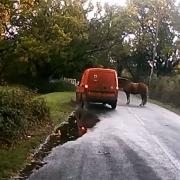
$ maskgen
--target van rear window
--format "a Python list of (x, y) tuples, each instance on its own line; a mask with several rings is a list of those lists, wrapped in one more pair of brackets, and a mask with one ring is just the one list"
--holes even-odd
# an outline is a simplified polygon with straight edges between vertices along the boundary
[(103, 71), (92, 71), (89, 73), (89, 77), (88, 81), (91, 85), (92, 82), (92, 84), (96, 83), (98, 84), (100, 83), (107, 84), (107, 86), (111, 85), (115, 83), (115, 74), (113, 72)]

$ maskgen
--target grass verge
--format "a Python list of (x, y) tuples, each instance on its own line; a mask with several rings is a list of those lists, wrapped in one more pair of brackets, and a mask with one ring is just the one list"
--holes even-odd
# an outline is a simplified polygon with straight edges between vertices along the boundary
[(180, 108), (173, 106), (175, 105), (166, 104), (154, 99), (149, 99), (149, 102), (156, 104), (169, 110), (179, 115), (180, 115)]
[(11, 147), (1, 147), (0, 145), (0, 179), (4, 180), (9, 178), (11, 176), (16, 174), (20, 169), (24, 167), (24, 165), (30, 161), (29, 157), (39, 145), (39, 144), (43, 142), (47, 135), (51, 133), (54, 127), (54, 126), (63, 121), (67, 118), (70, 112), (74, 109), (74, 105), (73, 101), (75, 97), (75, 93), (71, 92), (54, 92), (56, 93), (51, 93), (39, 96), (43, 97), (47, 102), (48, 107), (49, 105), (52, 122), (53, 123), (43, 125), (42, 128), (35, 129), (31, 132), (31, 137), (22, 140), (17, 144)]
[(71, 92), (59, 92), (61, 93), (56, 92), (55, 93), (51, 93), (44, 95), (40, 96), (45, 99), (50, 109), (50, 114), (51, 118), (53, 121), (55, 125), (56, 125), (61, 122), (67, 119), (68, 116), (70, 112), (72, 112), (74, 108), (75, 93)]

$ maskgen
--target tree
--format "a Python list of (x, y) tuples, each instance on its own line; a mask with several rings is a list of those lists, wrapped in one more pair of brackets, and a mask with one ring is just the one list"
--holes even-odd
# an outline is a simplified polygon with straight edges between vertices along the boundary
[(19, 9), (20, 13), (16, 24), (18, 24), (18, 30), (17, 53), (20, 58), (25, 59), (27, 64), (27, 73), (31, 73), (32, 75), (40, 78), (47, 79), (52, 76), (55, 75), (61, 76), (66, 75), (71, 75), (72, 70), (77, 68), (77, 64), (84, 60), (79, 54), (82, 54), (82, 49), (79, 47), (83, 47), (84, 43), (87, 39), (86, 30), (86, 20), (84, 16), (81, 1), (73, 1), (67, 0), (61, 1), (46, 0), (33, 4), (26, 12), (26, 7), (23, 3), (19, 5)]
[[(132, 77), (136, 80), (148, 78), (151, 70), (155, 74), (159, 75), (171, 73), (179, 62), (179, 50), (175, 39), (178, 39), (179, 33), (179, 15), (180, 13), (173, 0), (129, 0), (127, 6), (123, 7), (119, 6), (111, 6), (107, 4), (103, 6), (99, 3), (96, 4), (96, 11), (94, 12), (92, 4), (85, 8), (85, 4), (87, 4), (88, 0), (64, 0), (60, 1), (48, 0), (37, 1), (31, 0), (11, 1), (3, 0), (0, 4), (0, 9), (2, 13), (0, 15), (0, 35), (0, 75), (12, 77), (18, 76), (25, 77), (29, 77), (46, 81), (50, 78), (63, 76), (70, 77), (78, 77), (86, 67), (102, 65), (108, 67), (116, 68), (120, 76), (124, 68), (128, 70)], [(89, 18), (89, 14), (93, 10), (94, 14), (93, 18)], [(151, 64), (154, 65), (152, 70)]]
[(5, 72), (7, 72), (7, 68), (14, 62), (15, 56), (14, 58), (15, 52), (15, 39), (14, 41), (15, 32), (13, 31), (12, 20), (16, 12), (16, 10), (12, 1), (2, 0), (0, 3), (0, 79), (3, 79), (4, 77)]
[[(162, 63), (158, 66), (156, 66), (156, 71), (153, 70), (153, 72), (158, 73), (160, 72), (163, 65), (172, 55), (173, 49), (174, 49), (174, 45), (173, 41), (177, 34), (177, 29), (176, 31), (174, 24), (175, 18), (174, 14), (178, 15), (177, 9), (173, 1), (161, 0), (157, 1), (151, 0), (152, 1), (142, 0), (144, 1), (136, 0), (131, 0), (126, 8), (128, 13), (130, 17), (132, 17), (133, 21), (136, 21), (137, 25), (133, 33), (134, 37), (131, 41), (131, 49), (129, 55), (130, 55), (127, 59), (126, 65), (130, 72), (135, 72), (133, 76), (139, 79), (138, 77), (147, 77), (150, 72), (151, 65), (150, 67), (148, 63), (150, 62), (154, 65), (156, 65), (155, 58), (160, 57)], [(133, 7), (135, 11), (128, 11)]]

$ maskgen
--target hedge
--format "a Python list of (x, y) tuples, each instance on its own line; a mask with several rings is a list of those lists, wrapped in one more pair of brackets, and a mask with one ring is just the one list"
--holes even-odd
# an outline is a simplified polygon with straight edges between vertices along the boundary
[(25, 136), (31, 128), (37, 127), (43, 123), (45, 121), (46, 121), (50, 120), (49, 109), (46, 104), (46, 103), (43, 99), (37, 98), (35, 97), (35, 93), (32, 92), (24, 89), (19, 88), (15, 88), (1, 87), (0, 90), (0, 141), (4, 143), (12, 143), (16, 138), (16, 140)]

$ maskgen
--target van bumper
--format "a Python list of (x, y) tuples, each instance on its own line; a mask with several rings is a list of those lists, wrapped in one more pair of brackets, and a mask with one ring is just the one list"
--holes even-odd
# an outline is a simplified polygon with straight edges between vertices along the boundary
[(106, 103), (110, 103), (115, 102), (117, 101), (117, 97), (119, 97), (114, 93), (87, 93), (85, 99), (87, 102), (91, 102)]

